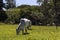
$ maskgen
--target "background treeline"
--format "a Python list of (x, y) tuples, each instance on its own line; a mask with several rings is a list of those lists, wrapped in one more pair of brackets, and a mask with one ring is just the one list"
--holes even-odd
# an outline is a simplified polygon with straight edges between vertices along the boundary
[(38, 6), (34, 6), (26, 5), (22, 5), (16, 8), (10, 9), (9, 8), (6, 12), (6, 13), (8, 17), (5, 21), (7, 23), (13, 23), (11, 24), (15, 23), (19, 23), (20, 22), (20, 18), (26, 17), (27, 18), (31, 20), (33, 24), (38, 24), (44, 17), (45, 16), (41, 13), (40, 12), (40, 7)]
[[(60, 25), (60, 9), (59, 8), (60, 8), (60, 1), (58, 0), (58, 1), (56, 5), (54, 5), (54, 3), (55, 1), (52, 1), (52, 0), (50, 1), (50, 3), (47, 2), (45, 1), (42, 5), (40, 5), (40, 1), (38, 1), (39, 5), (38, 6), (22, 5), (15, 8), (10, 8), (10, 9), (7, 9), (7, 11), (5, 11), (3, 14), (0, 13), (1, 17), (0, 17), (0, 21), (5, 22), (5, 23), (10, 23), (11, 24), (19, 23), (20, 22), (20, 18), (25, 17), (29, 19), (32, 21), (32, 24), (34, 24), (34, 25), (53, 25), (54, 23), (56, 23)], [(57, 14), (56, 14), (56, 11), (57, 11)], [(55, 8), (57, 9), (55, 10)], [(57, 5), (57, 6), (56, 6)]]
[[(47, 11), (49, 11), (49, 12), (46, 12), (46, 10), (44, 9), (43, 5), (42, 6), (30, 6), (30, 5), (22, 5), (16, 8), (13, 8), (13, 9), (9, 9), (5, 12), (5, 14), (2, 14), (2, 15), (6, 15), (7, 16), (7, 19), (4, 21), (5, 23), (11, 23), (11, 24), (14, 24), (14, 23), (19, 23), (21, 17), (22, 18), (22, 17), (26, 17), (32, 21), (32, 24), (35, 24), (38, 25), (38, 24), (47, 25), (47, 24), (50, 24), (53, 23), (55, 21), (55, 18), (54, 17), (55, 17), (55, 14), (53, 13), (52, 12), (54, 12), (54, 11), (52, 11), (52, 9), (51, 9), (51, 5), (49, 5), (47, 6)], [(52, 11), (52, 12), (51, 11)], [(2, 19), (3, 20), (3, 19)]]

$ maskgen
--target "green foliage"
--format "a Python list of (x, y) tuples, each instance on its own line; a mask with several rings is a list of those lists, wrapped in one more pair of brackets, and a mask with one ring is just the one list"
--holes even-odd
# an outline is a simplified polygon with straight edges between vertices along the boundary
[(5, 12), (6, 11), (1, 10), (0, 13), (0, 22), (4, 22), (7, 18), (7, 16)]
[[(60, 20), (60, 19), (60, 18), (58, 19), (59, 18), (56, 18), (60, 16), (58, 16), (60, 12), (60, 10), (59, 12), (60, 8), (59, 4), (60, 6), (60, 1), (58, 0), (44, 0), (45, 1), (41, 3), (43, 4), (40, 6), (40, 13), (41, 11), (44, 15), (45, 17), (46, 18), (42, 20), (44, 20), (44, 24), (48, 24), (46, 23), (52, 24), (53, 22), (58, 23), (60, 24), (59, 21), (57, 21)], [(41, 2), (42, 0), (38, 0), (36, 1)]]
[(11, 24), (19, 22), (20, 15), (19, 11), (20, 13), (20, 9), (15, 8), (13, 9), (8, 9), (6, 12), (6, 13), (8, 16), (7, 20), (4, 22), (9, 23), (13, 23)]
[[(40, 5), (38, 6), (23, 5), (16, 7), (18, 8), (7, 9), (6, 14), (2, 9), (3, 5), (4, 5), (2, 0), (1, 0), (0, 5), (1, 3), (0, 8), (0, 21), (5, 21), (5, 23), (9, 23), (14, 24), (15, 23), (19, 23), (20, 19), (20, 18), (25, 17), (31, 20), (32, 22), (32, 24), (37, 24), (42, 23), (44, 25), (51, 24), (55, 22), (56, 24), (56, 22), (60, 24), (59, 19), (60, 21), (60, 1), (58, 0), (37, 0), (37, 3)], [(42, 5), (39, 4), (42, 3)]]
[[(10, 9), (9, 8), (6, 12), (6, 13), (8, 16), (8, 18), (5, 22), (14, 24), (15, 23), (19, 22), (20, 18), (25, 17), (29, 19), (33, 22), (33, 20), (35, 24), (38, 20), (43, 20), (41, 19), (45, 16), (41, 13), (40, 12), (40, 7), (38, 6), (31, 6), (27, 5), (23, 5), (16, 8)], [(37, 21), (34, 21), (35, 20)], [(38, 23), (39, 23), (39, 22), (38, 21)]]
[[(55, 22), (56, 20), (55, 19), (56, 15), (55, 11), (56, 12), (54, 8), (54, 4), (53, 0), (47, 1), (49, 0), (44, 0), (44, 1), (41, 6), (36, 6), (24, 5), (19, 6), (16, 8), (10, 9), (9, 8), (6, 12), (8, 16), (8, 19), (4, 22), (15, 24), (13, 23), (18, 23), (20, 19), (20, 18), (25, 17), (31, 20), (32, 22), (32, 24), (37, 24), (42, 23), (44, 25), (51, 24)], [(38, 3), (42, 2), (42, 0), (37, 0)], [(57, 4), (59, 10), (60, 5), (59, 7), (59, 2)], [(49, 2), (49, 3), (48, 4), (48, 2)]]
[(4, 0), (6, 1), (5, 5), (4, 5), (6, 9), (8, 9), (16, 7), (16, 2), (15, 1), (17, 0)]
[(0, 0), (0, 22), (4, 22), (2, 21), (6, 20), (7, 16), (5, 12), (2, 8), (3, 8), (3, 0)]

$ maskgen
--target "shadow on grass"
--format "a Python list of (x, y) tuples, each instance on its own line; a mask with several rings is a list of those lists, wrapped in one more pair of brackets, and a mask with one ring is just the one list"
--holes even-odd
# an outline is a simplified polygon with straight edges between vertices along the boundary
[(24, 33), (21, 35), (28, 35), (30, 33)]
[[(21, 35), (28, 35), (30, 33), (24, 33)], [(15, 35), (20, 35), (18, 34), (17, 34)]]
[(30, 30), (34, 30), (32, 29), (27, 29)]

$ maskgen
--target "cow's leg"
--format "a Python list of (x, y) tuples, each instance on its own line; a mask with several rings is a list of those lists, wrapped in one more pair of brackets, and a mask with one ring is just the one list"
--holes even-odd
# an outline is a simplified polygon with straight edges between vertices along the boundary
[(20, 31), (20, 25), (17, 30), (16, 28), (16, 34), (18, 35)]
[(29, 23), (27, 28), (28, 30), (31, 29), (31, 23)]
[(20, 27), (21, 27), (19, 23), (17, 30), (16, 28), (16, 34), (18, 35), (21, 29)]
[(22, 34), (24, 34), (24, 29), (22, 29)]
[(28, 33), (27, 30), (28, 30), (27, 25), (25, 25), (25, 32)]
[(16, 33), (18, 36), (19, 32), (19, 31), (20, 30), (16, 29)]
[(27, 28), (28, 30), (32, 28), (31, 27), (30, 24)]
[(28, 33), (26, 28), (25, 31), (27, 33)]
[(24, 24), (21, 25), (22, 34), (24, 34)]
[(24, 34), (24, 26), (22, 29), (22, 34)]

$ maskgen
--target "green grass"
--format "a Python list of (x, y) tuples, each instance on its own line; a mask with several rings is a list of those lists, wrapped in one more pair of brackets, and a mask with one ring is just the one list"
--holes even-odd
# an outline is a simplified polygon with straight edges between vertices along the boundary
[(19, 35), (16, 35), (16, 29), (18, 25), (17, 24), (13, 25), (6, 24), (2, 24), (1, 26), (0, 24), (0, 40), (60, 40), (60, 27), (58, 27), (57, 31), (55, 26), (32, 26), (32, 30), (28, 30), (29, 34), (25, 35), (22, 35), (21, 31)]

